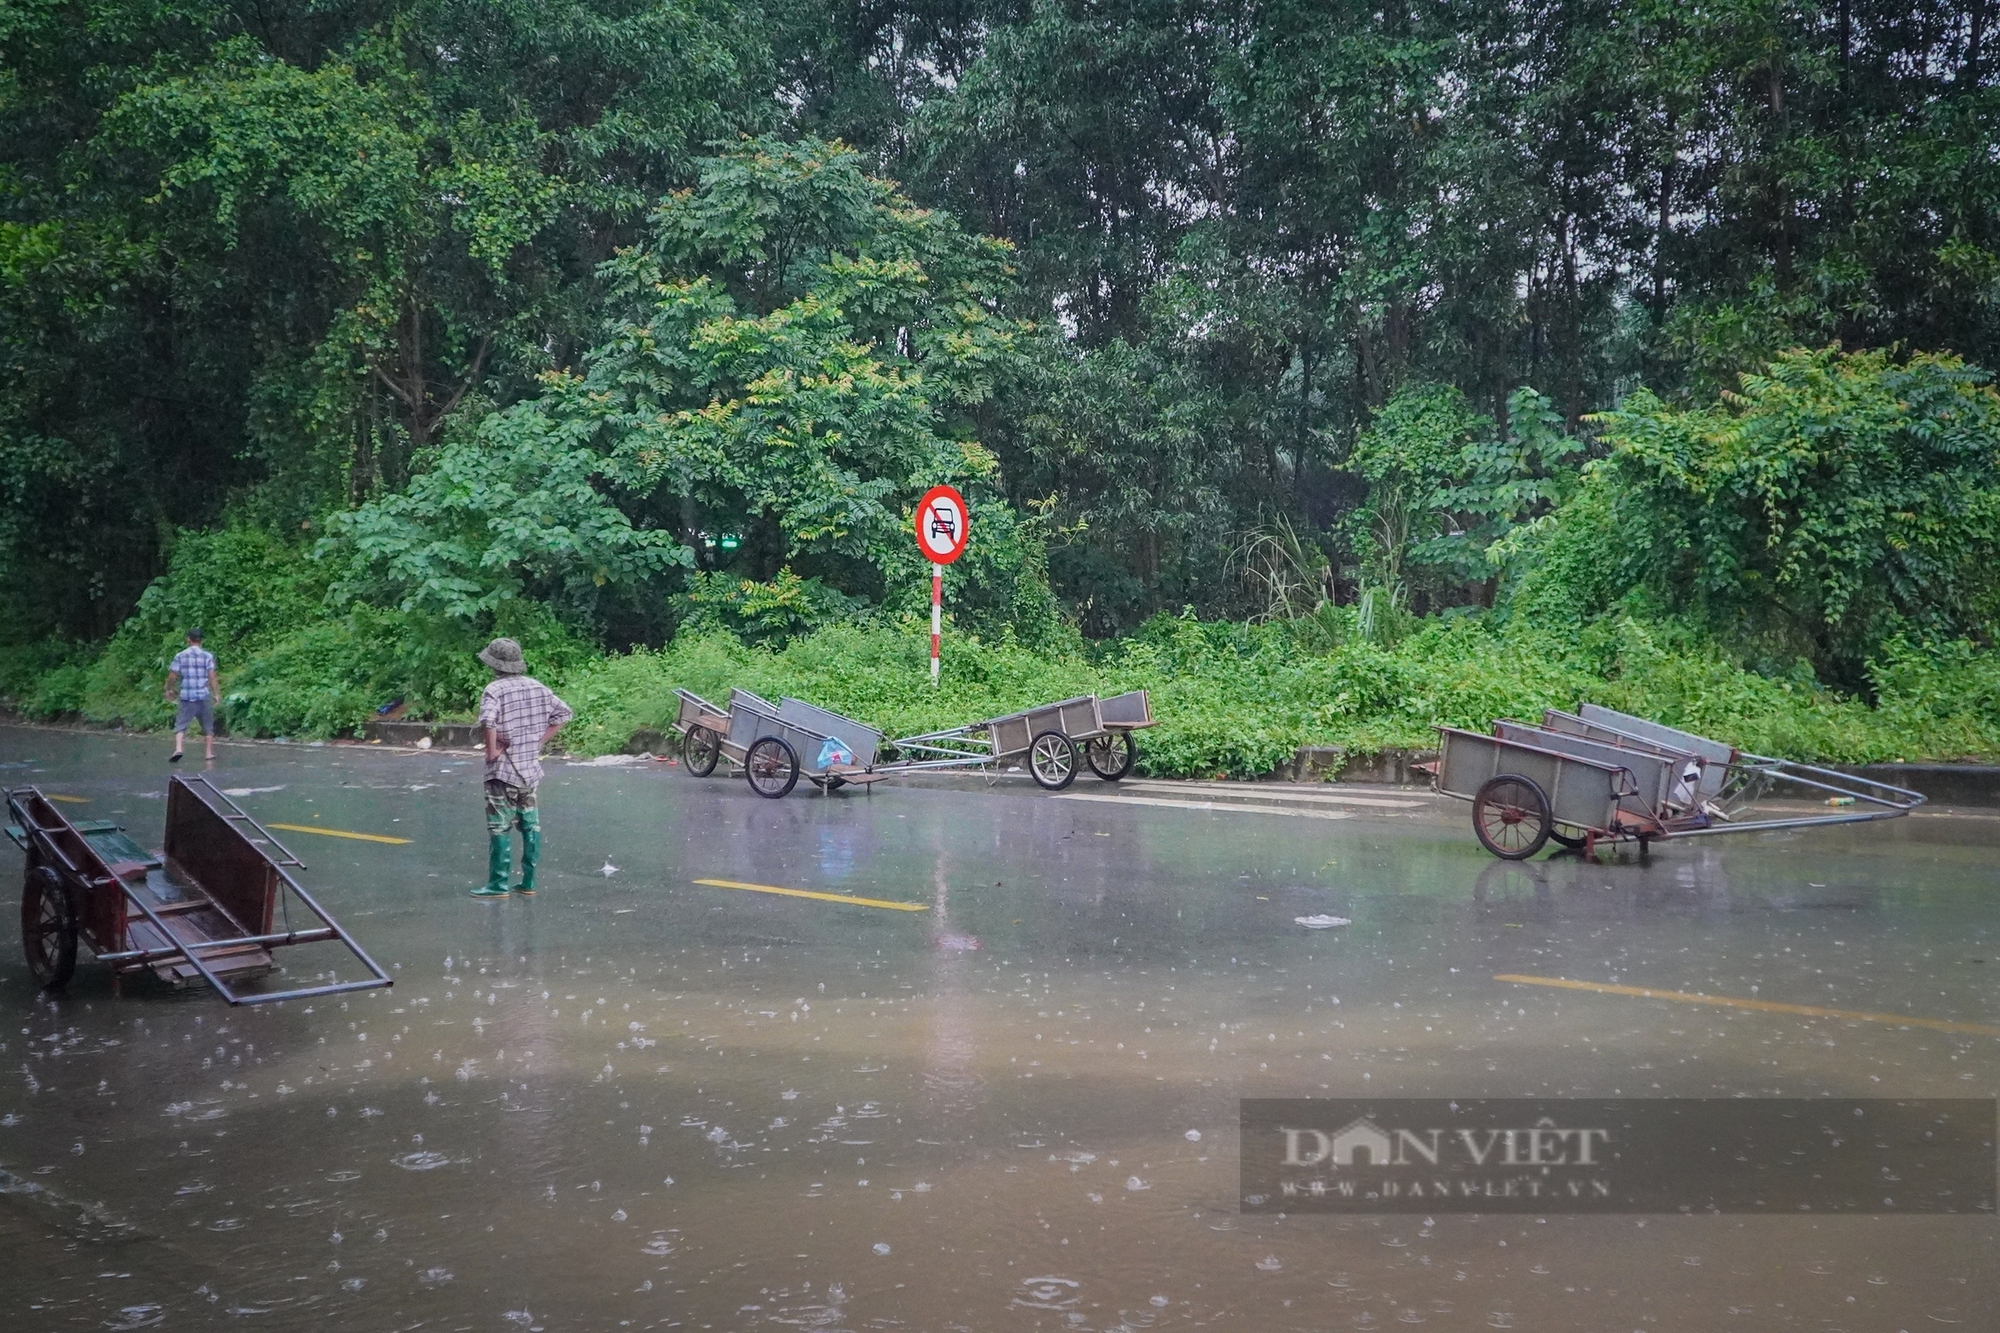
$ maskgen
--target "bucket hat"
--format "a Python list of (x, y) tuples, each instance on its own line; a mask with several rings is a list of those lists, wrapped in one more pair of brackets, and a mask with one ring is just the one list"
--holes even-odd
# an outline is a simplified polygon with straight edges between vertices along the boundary
[(498, 673), (505, 675), (526, 674), (526, 666), (522, 650), (517, 642), (509, 638), (495, 638), (477, 655), (479, 660)]

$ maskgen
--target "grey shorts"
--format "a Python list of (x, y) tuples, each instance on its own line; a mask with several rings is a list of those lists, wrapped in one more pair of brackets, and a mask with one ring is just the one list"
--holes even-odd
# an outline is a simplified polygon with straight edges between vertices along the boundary
[(174, 731), (185, 732), (192, 720), (199, 720), (203, 735), (214, 736), (213, 702), (212, 698), (179, 701)]

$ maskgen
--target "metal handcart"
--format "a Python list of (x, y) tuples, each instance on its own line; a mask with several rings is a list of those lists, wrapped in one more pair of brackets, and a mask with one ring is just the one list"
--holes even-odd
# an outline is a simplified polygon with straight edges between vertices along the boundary
[(744, 774), (753, 791), (775, 800), (789, 793), (802, 775), (825, 793), (846, 785), (870, 786), (882, 776), (872, 772), (882, 733), (857, 721), (793, 698), (782, 698), (776, 705), (749, 691), (732, 688), (727, 708), (718, 708), (688, 691), (676, 690), (680, 703), (674, 727), (683, 735), (683, 755), (691, 774), (706, 777), (724, 757)]
[(729, 717), (727, 709), (719, 708), (687, 690), (675, 689), (679, 708), (672, 728), (681, 736), (683, 759), (689, 770), (697, 776), (705, 777), (712, 773), (721, 755), (721, 740), (728, 733)]
[(1081, 762), (1101, 779), (1115, 782), (1128, 775), (1137, 759), (1137, 746), (1132, 733), (1154, 725), (1147, 692), (1141, 690), (1102, 699), (1082, 696), (963, 726), (894, 740), (890, 745), (906, 758), (884, 768), (892, 772), (981, 767), (1025, 756), (1028, 772), (1037, 784), (1048, 790), (1061, 790), (1073, 783)]
[[(1636, 841), (1643, 851), (1654, 840), (1873, 821), (1906, 815), (1926, 799), (1919, 793), (1829, 769), (1746, 753), (1720, 742), (1598, 706), (1585, 704), (1572, 714), (1549, 709), (1539, 725), (1502, 720), (1486, 735), (1443, 726), (1433, 789), (1471, 802), (1475, 836), (1492, 855), (1511, 860), (1526, 860), (1550, 842), (1591, 855), (1598, 843)], [(1756, 803), (1782, 783), (1868, 809), (1822, 814), (1754, 817)]]
[[(72, 822), (35, 787), (7, 792), (8, 835), (28, 856), (22, 903), (22, 940), (31, 972), (45, 990), (59, 990), (73, 977), (80, 943), (113, 969), (114, 986), (126, 975), (147, 972), (176, 987), (203, 980), (232, 1005), (249, 1005), (391, 986), (391, 978), (293, 877), (303, 863), (205, 777), (176, 775), (169, 780), (163, 851), (147, 852), (118, 825), (107, 821)], [(275, 970), (272, 949), (337, 941), (369, 972), (368, 978), (276, 991), (245, 991), (240, 987)], [(293, 901), (319, 924), (293, 924)]]

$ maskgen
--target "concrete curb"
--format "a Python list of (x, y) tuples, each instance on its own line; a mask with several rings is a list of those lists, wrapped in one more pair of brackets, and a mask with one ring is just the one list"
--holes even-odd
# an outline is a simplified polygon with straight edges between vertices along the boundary
[(1838, 771), (1922, 793), (1930, 802), (1948, 805), (1979, 807), (2000, 807), (2000, 766), (1972, 764), (1881, 763), (1862, 765), (1828, 765)]
[(1372, 752), (1349, 752), (1344, 747), (1298, 747), (1291, 763), (1270, 774), (1273, 779), (1297, 783), (1334, 781), (1396, 786), (1429, 785), (1429, 775), (1414, 770), (1415, 765), (1433, 760), (1438, 756), (1435, 750), (1390, 749)]
[(429, 739), (433, 746), (448, 748), (483, 748), (484, 741), (478, 723), (461, 723), (406, 721), (368, 721), (363, 728), (363, 739), (402, 746), (414, 746), (419, 739)]

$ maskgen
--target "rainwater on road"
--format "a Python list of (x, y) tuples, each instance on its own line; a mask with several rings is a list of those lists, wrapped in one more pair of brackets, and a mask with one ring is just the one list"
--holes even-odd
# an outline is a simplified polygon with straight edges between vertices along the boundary
[[(1069, 796), (976, 779), (764, 800), (722, 773), (702, 781), (667, 763), (552, 764), (541, 797), (548, 852), (538, 896), (485, 902), (465, 896), (485, 868), (476, 756), (366, 746), (222, 745), (212, 777), (260, 820), (406, 841), (280, 833), (311, 867), (302, 879), (395, 977), (394, 989), (233, 1010), (211, 993), (112, 980), (87, 954), (61, 997), (36, 993), (10, 920), (0, 940), (0, 1328), (522, 1329), (1295, 1330), (1979, 1330), (2000, 1327), (2000, 1228), (1990, 1216), (1263, 1216), (1238, 1213), (1237, 1102), (1242, 1097), (1990, 1097), (2000, 1090), (2000, 1039), (1975, 1032), (1498, 982), (1499, 975), (1555, 978), (1999, 1026), (1994, 817), (1932, 811), (1885, 824), (1668, 843), (1650, 855), (1499, 863), (1475, 845), (1463, 807), (1417, 793), (1329, 788), (1275, 802), (1195, 786), (1080, 782)], [(157, 738), (2, 728), (0, 780), (67, 797), (72, 818), (111, 819), (158, 847), (169, 771)], [(338, 953), (281, 953), (287, 984), (342, 969)], [(878, 900), (913, 911), (703, 884), (701, 879)], [(10, 896), (22, 857), (0, 847)]]

